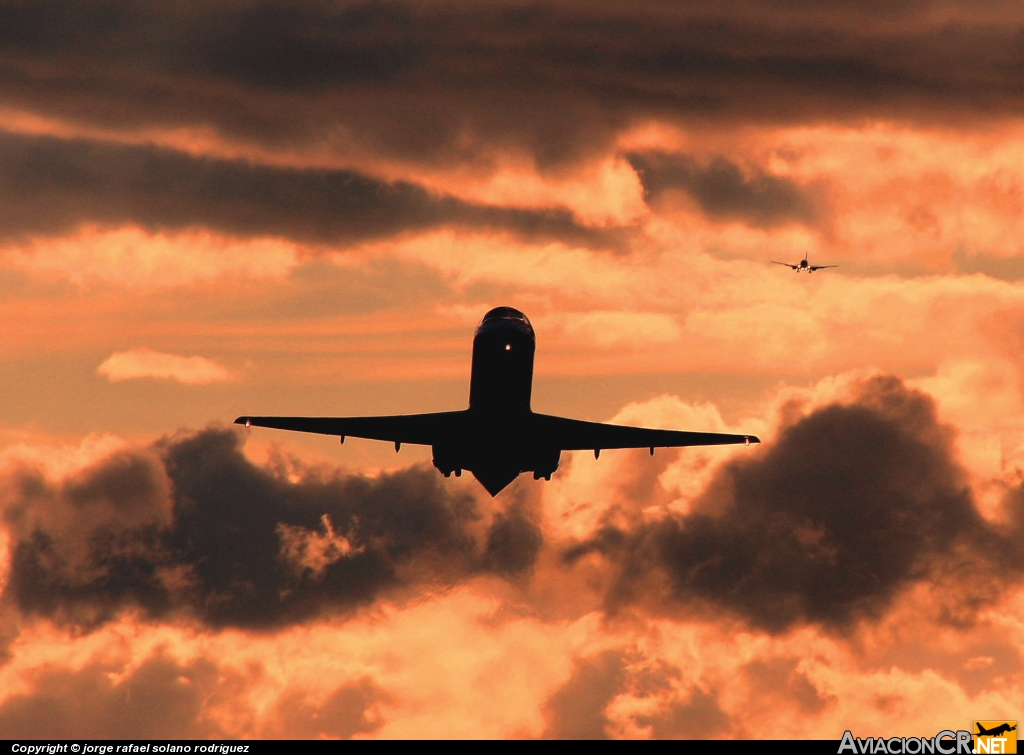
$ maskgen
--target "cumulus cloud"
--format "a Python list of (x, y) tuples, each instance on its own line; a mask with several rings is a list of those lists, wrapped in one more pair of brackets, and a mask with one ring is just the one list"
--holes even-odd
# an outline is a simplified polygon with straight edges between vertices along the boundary
[[(621, 476), (602, 485), (607, 512), (581, 531), (552, 525), (551, 495), (588, 502), (587, 468), (574, 456), (554, 484), (518, 483), (494, 502), (421, 466), (373, 477), (279, 460), (261, 468), (245, 458), (235, 431), (212, 430), (166, 439), (148, 448), (124, 446), (54, 477), (27, 458), (11, 461), (3, 475), (2, 510), (10, 544), (10, 568), (0, 607), (24, 636), (0, 671), (0, 731), (15, 736), (57, 736), (63, 723), (96, 736), (345, 736), (422, 734), (572, 737), (832, 736), (835, 726), (875, 726), (896, 716), (926, 728), (975, 704), (1005, 710), (1017, 687), (991, 697), (991, 685), (1021, 667), (1013, 602), (1020, 589), (1024, 495), (1011, 487), (1000, 521), (981, 518), (955, 453), (954, 431), (938, 421), (933, 400), (893, 377), (873, 376), (833, 381), (816, 392), (781, 390), (775, 423), (760, 449), (694, 462), (703, 482), (686, 509), (669, 505), (677, 459), (671, 452), (624, 461)], [(164, 696), (174, 704), (131, 722), (115, 712), (137, 697)], [(683, 406), (664, 398), (628, 412), (683, 412)], [(478, 716), (483, 699), (502, 715)], [(502, 685), (493, 684), (495, 663), (502, 667)], [(723, 422), (708, 406), (705, 421)]]
[(927, 578), (941, 581), (956, 573), (960, 588), (974, 580), (967, 599), (957, 600), (957, 584), (948, 584), (950, 619), (970, 619), (977, 607), (994, 598), (997, 588), (978, 589), (1001, 579), (1017, 580), (1022, 567), (1016, 526), (993, 528), (977, 511), (965, 472), (955, 458), (952, 429), (937, 422), (935, 403), (928, 395), (906, 388), (899, 379), (881, 376), (864, 380), (849, 403), (830, 403), (792, 418), (757, 454), (738, 457), (723, 465), (687, 513), (629, 529), (609, 524), (593, 538), (566, 551), (570, 562), (596, 551), (608, 555), (621, 569), (607, 597), (612, 608), (662, 594), (661, 578), (667, 579), (667, 592), (678, 601), (704, 603), (743, 617), (753, 625), (769, 631), (782, 631), (808, 621), (841, 630), (884, 614), (899, 591)]
[(118, 667), (96, 661), (79, 670), (53, 668), (37, 671), (31, 678), (32, 692), (12, 695), (0, 706), (0, 735), (9, 738), (43, 739), (54, 738), (124, 739), (141, 738), (214, 738), (224, 736), (217, 725), (203, 718), (204, 697), (209, 694), (217, 678), (217, 668), (211, 662), (203, 661), (182, 666), (169, 659), (157, 656), (144, 662), (126, 678), (116, 679)]
[[(24, 609), (55, 616), (109, 616), (123, 606), (142, 605), (156, 614), (180, 607), (216, 624), (273, 624), (315, 616), (324, 608), (360, 604), (418, 572), (417, 580), (447, 582), (485, 569), (508, 575), (528, 572), (543, 547), (536, 502), (524, 498), (489, 516), (485, 535), (475, 534), (481, 514), (474, 499), (452, 496), (432, 471), (413, 469), (376, 479), (308, 475), (293, 483), (242, 458), (233, 432), (210, 431), (144, 452), (122, 451), (56, 486), (25, 470), (9, 482), (7, 520), (15, 525), (8, 592)], [(937, 422), (931, 400), (890, 378), (865, 381), (853, 403), (824, 405), (787, 426), (757, 455), (740, 456), (722, 466), (685, 512), (670, 508), (653, 521), (633, 517), (621, 526), (605, 525), (568, 551), (569, 563), (592, 551), (603, 553), (624, 569), (606, 597), (610, 606), (658, 593), (651, 574), (663, 571), (680, 601), (699, 600), (745, 616), (756, 625), (777, 631), (805, 621), (839, 627), (882, 614), (900, 589), (966, 554), (982, 562), (1001, 556), (1004, 567), (1018, 568), (1016, 551), (1003, 535), (978, 514), (964, 473), (952, 456), (952, 432)], [(649, 501), (658, 477), (617, 484), (613, 494)]]
[(391, 696), (371, 679), (367, 677), (343, 685), (332, 692), (323, 701), (318, 701), (299, 691), (294, 691), (282, 696), (276, 705), (272, 715), (273, 722), (266, 733), (268, 737), (285, 737), (295, 739), (339, 738), (348, 739), (354, 736), (372, 734), (383, 726), (383, 715), (380, 708), (392, 700)]
[[(551, 580), (538, 499), (516, 486), (497, 511), (447, 485), (430, 469), (416, 467), (374, 478), (309, 470), (261, 469), (242, 457), (234, 432), (210, 430), (137, 451), (125, 450), (54, 485), (26, 466), (8, 479), (5, 509), (11, 529), (11, 566), (6, 594), (23, 611), (85, 624), (101, 623), (133, 605), (156, 617), (176, 612), (195, 616), (213, 626), (273, 627), (350, 609), (412, 586), (449, 585), (479, 573), (527, 578), (542, 560)], [(702, 461), (694, 470), (707, 485), (685, 502), (672, 501), (671, 454), (662, 454), (602, 488), (607, 507), (593, 509), (589, 535), (558, 524), (565, 574), (590, 554), (599, 554), (607, 565), (601, 601), (612, 614), (634, 604), (657, 613), (675, 606), (708, 607), (738, 616), (766, 631), (781, 632), (806, 623), (842, 630), (882, 617), (899, 594), (925, 578), (941, 583), (949, 620), (967, 621), (997, 596), (1001, 581), (1016, 579), (1024, 565), (1016, 541), (1024, 516), (1012, 495), (1001, 520), (985, 519), (978, 511), (967, 475), (956, 459), (953, 431), (938, 421), (933, 400), (895, 378), (878, 376), (854, 383), (845, 401), (785, 409), (778, 435), (753, 453), (736, 455), (715, 468)], [(958, 597), (957, 586), (971, 579), (989, 586)]]
[(114, 353), (98, 366), (97, 373), (105, 376), (112, 382), (144, 378), (171, 379), (187, 385), (203, 385), (211, 383), (233, 380), (236, 376), (229, 369), (208, 358), (197, 356), (188, 357), (172, 354), (158, 352), (147, 348), (140, 348), (127, 351)]
[(607, 739), (606, 728), (609, 722), (605, 712), (612, 699), (619, 693), (623, 682), (625, 660), (619, 652), (607, 651), (594, 658), (587, 658), (577, 661), (573, 676), (549, 697), (545, 705), (548, 722), (544, 737), (555, 739)]
[(235, 432), (210, 430), (166, 442), (154, 449), (123, 452), (55, 485), (30, 469), (23, 469), (10, 480), (5, 511), (12, 534), (11, 568), (5, 595), (24, 611), (91, 627), (116, 616), (120, 610), (138, 608), (156, 617), (177, 613), (194, 616), (214, 626), (272, 627), (362, 605), (407, 586), (449, 585), (474, 573), (493, 572), (513, 576), (531, 568), (543, 539), (527, 504), (513, 506), (481, 523), (484, 516), (471, 494), (448, 489), (433, 469), (413, 468), (376, 478), (336, 473), (323, 477), (310, 470), (293, 483), (286, 469), (259, 469), (241, 454)]

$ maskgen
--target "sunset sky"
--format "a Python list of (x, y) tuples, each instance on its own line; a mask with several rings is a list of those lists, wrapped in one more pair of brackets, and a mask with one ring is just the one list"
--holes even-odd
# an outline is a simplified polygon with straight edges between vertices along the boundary
[[(811, 738), (925, 736), (987, 720), (1024, 718), (1024, 35), (1020, 0), (474, 1), (0, 0), (0, 737), (434, 737)], [(551, 483), (523, 477), (493, 499), (470, 477), (445, 479), (430, 466), (430, 449), (232, 426), (238, 414), (361, 415), (465, 409), (473, 329), (487, 310), (502, 304), (524, 310), (538, 333), (533, 409), (594, 421), (760, 435), (761, 446), (566, 454)], [(805, 276), (770, 262), (804, 257), (840, 267)]]

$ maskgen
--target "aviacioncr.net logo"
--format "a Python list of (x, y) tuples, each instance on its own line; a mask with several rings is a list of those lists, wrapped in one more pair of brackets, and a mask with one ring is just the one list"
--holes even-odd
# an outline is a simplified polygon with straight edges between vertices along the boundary
[(843, 735), (837, 755), (848, 753), (855, 755), (971, 755), (974, 751), (972, 747), (972, 735), (970, 731), (962, 730), (955, 731), (945, 730), (930, 738), (916, 737), (895, 737), (855, 738), (848, 729)]

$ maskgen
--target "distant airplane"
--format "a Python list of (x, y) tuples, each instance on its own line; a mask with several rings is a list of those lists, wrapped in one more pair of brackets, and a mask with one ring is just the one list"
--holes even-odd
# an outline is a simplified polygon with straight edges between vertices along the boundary
[(810, 273), (822, 269), (839, 267), (836, 265), (825, 265), (811, 266), (808, 262), (808, 254), (805, 254), (805, 257), (799, 263), (795, 264), (786, 263), (784, 262), (772, 261), (773, 264), (778, 264), (787, 266), (798, 272), (803, 271)]
[(524, 472), (533, 472), (534, 479), (550, 479), (558, 467), (562, 450), (593, 450), (597, 458), (603, 449), (640, 448), (670, 447), (760, 443), (756, 436), (649, 429), (583, 421), (536, 413), (530, 410), (536, 335), (524, 313), (510, 307), (497, 307), (486, 314), (476, 330), (473, 343), (469, 406), (467, 410), (425, 414), (367, 417), (238, 417), (237, 424), (340, 436), (342, 444), (347, 436), (394, 442), (397, 452), (403, 444), (432, 445), (433, 465), (447, 477), (469, 469), (493, 497)]
[(985, 729), (980, 723), (976, 723), (978, 730), (977, 735), (982, 736), (996, 736), (1016, 730), (1016, 725), (1011, 727), (1008, 723), (1003, 723), (990, 730)]

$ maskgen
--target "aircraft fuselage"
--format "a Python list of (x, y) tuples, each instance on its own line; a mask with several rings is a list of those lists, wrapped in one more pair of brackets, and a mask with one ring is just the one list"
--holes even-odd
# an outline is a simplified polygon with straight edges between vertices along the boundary
[(509, 307), (503, 307), (490, 311), (474, 333), (469, 404), (469, 409), (491, 415), (504, 416), (530, 412), (536, 338), (532, 326), (523, 314)]
[(537, 444), (535, 439), (526, 440), (530, 433), (531, 397), (536, 337), (529, 320), (518, 310), (502, 307), (488, 312), (474, 334), (469, 406), (469, 433), (457, 443), (433, 446), (433, 463), (446, 477), (468, 469), (491, 492), (499, 491), (522, 472), (533, 472), (536, 479), (548, 479), (557, 470), (560, 459), (560, 449)]

